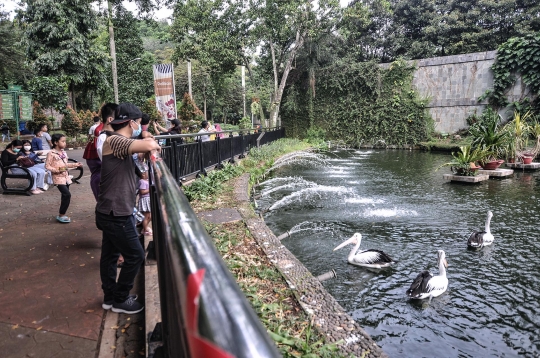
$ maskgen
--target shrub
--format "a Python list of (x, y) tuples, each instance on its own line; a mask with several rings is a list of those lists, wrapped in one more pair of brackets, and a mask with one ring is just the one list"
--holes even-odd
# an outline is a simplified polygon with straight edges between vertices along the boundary
[(78, 114), (81, 124), (81, 129), (82, 133), (88, 133), (88, 132), (90, 128), (94, 123), (93, 118), (98, 115), (97, 114), (92, 112), (89, 110), (83, 111), (85, 110), (81, 110)]
[(81, 121), (79, 117), (72, 107), (68, 106), (64, 112), (64, 116), (61, 123), (61, 128), (67, 136), (75, 137), (81, 133)]

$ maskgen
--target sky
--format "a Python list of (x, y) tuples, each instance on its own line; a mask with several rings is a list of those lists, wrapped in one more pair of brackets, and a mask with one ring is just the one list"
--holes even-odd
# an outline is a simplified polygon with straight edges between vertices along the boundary
[[(4, 11), (8, 11), (12, 12), (11, 17), (12, 19), (14, 15), (13, 11), (19, 8), (17, 4), (18, 0), (2, 0), (3, 6)], [(169, 18), (172, 14), (172, 9), (164, 8), (154, 12), (154, 19), (165, 19)], [(133, 2), (124, 1), (124, 6), (129, 10), (136, 13), (136, 6)], [(341, 7), (345, 7), (352, 0), (340, 0)], [(105, 4), (107, 2), (102, 2)]]

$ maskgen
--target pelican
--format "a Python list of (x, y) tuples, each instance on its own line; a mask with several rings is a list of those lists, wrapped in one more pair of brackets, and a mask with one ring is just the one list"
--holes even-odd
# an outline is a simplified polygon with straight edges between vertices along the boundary
[(485, 246), (493, 244), (494, 238), (490, 231), (490, 222), (493, 215), (492, 211), (488, 211), (485, 226), (485, 231), (476, 231), (472, 232), (468, 240), (467, 244), (468, 248), (473, 249), (480, 249)]
[(419, 274), (406, 292), (408, 296), (414, 299), (420, 299), (437, 297), (446, 291), (448, 286), (448, 281), (445, 268), (448, 266), (445, 256), (445, 252), (442, 250), (438, 250), (438, 256), (439, 276), (434, 276), (428, 271), (424, 271)]
[(360, 266), (372, 268), (381, 268), (389, 266), (396, 262), (388, 255), (382, 251), (378, 250), (365, 250), (358, 253), (357, 252), (360, 246), (362, 237), (360, 233), (355, 233), (352, 237), (336, 247), (333, 251), (335, 251), (347, 245), (351, 244), (355, 245), (350, 252), (348, 256), (348, 261), (350, 264)]

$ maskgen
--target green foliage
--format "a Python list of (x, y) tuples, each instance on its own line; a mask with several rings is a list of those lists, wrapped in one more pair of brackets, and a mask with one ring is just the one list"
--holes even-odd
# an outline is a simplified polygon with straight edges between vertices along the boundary
[(141, 111), (144, 113), (148, 114), (150, 117), (151, 121), (159, 121), (161, 120), (161, 116), (160, 116), (156, 106), (155, 96), (146, 100), (140, 107)]
[(469, 127), (469, 133), (472, 138), (471, 146), (474, 148), (480, 148), (488, 152), (496, 159), (496, 158), (504, 155), (503, 151), (505, 147), (511, 139), (509, 131), (504, 130), (503, 126), (499, 125), (500, 118), (497, 112), (488, 107), (482, 114), (481, 119)]
[(139, 22), (130, 11), (126, 10), (122, 5), (118, 5), (115, 9), (113, 20), (116, 52), (118, 83), (119, 101), (133, 103), (140, 106), (154, 93), (154, 87), (152, 66), (155, 62), (154, 56), (150, 53), (144, 51), (142, 39), (139, 30)]
[(70, 105), (64, 110), (64, 116), (61, 123), (61, 128), (67, 136), (74, 137), (81, 133), (81, 128), (82, 124), (80, 119), (78, 115)]
[(490, 153), (481, 148), (476, 148), (472, 149), (471, 146), (462, 146), (458, 152), (452, 152), (453, 161), (442, 164), (437, 170), (441, 168), (446, 166), (450, 166), (453, 173), (458, 175), (467, 176), (472, 176), (476, 175), (476, 171), (475, 162), (484, 160)]
[(178, 117), (183, 121), (189, 121), (187, 122), (196, 121), (202, 121), (204, 117), (203, 112), (198, 108), (196, 104), (193, 100), (189, 95), (189, 93), (184, 93), (182, 101), (182, 105), (178, 112)]
[[(419, 98), (418, 94), (411, 88), (412, 76), (415, 68), (404, 61), (398, 61), (385, 68), (379, 66), (373, 62), (359, 63), (349, 58), (344, 58), (321, 68), (317, 83), (317, 96), (314, 100), (314, 125), (326, 130), (326, 138), (331, 140), (340, 139), (353, 146), (381, 141), (389, 145), (415, 144), (429, 138), (433, 130), (433, 123), (426, 109), (427, 100)], [(288, 131), (288, 135), (304, 136), (309, 127), (310, 121), (307, 110), (309, 98), (304, 88), (295, 86), (287, 95), (285, 99), (286, 103), (294, 101), (294, 105), (284, 105), (283, 122)]]
[(238, 125), (240, 129), (249, 129), (252, 127), (252, 123), (250, 118), (248, 117), (243, 117), (239, 122), (239, 124)]
[(316, 128), (315, 126), (308, 129), (306, 135), (306, 139), (310, 144), (319, 145), (325, 142), (325, 136), (326, 132), (323, 128), (317, 127)]
[(28, 69), (25, 63), (24, 51), (22, 49), (23, 35), (18, 24), (14, 21), (9, 20), (8, 13), (1, 11), (3, 8), (3, 4), (0, 4), (0, 88), (7, 88), (8, 84), (17, 83), (22, 83), (28, 74)]
[(81, 132), (84, 133), (88, 133), (90, 128), (94, 123), (93, 118), (98, 115), (95, 113), (93, 113), (89, 110), (83, 110), (79, 111), (78, 116), (80, 120), (81, 126)]
[(106, 57), (103, 53), (99, 53), (91, 45), (98, 23), (96, 13), (92, 8), (90, 2), (65, 0), (44, 0), (40, 1), (28, 1), (27, 9), (23, 14), (22, 19), (25, 24), (25, 32), (27, 40), (27, 58), (33, 62), (33, 67), (39, 76), (53, 76), (65, 78), (71, 92), (74, 97), (77, 90), (84, 91), (96, 90), (106, 79), (104, 72)]
[(208, 175), (194, 181), (191, 185), (184, 187), (184, 192), (189, 201), (196, 200), (205, 200), (214, 195), (222, 189), (222, 183), (231, 179), (241, 174), (243, 171), (241, 167), (229, 164), (225, 164), (223, 168), (219, 170), (213, 170)]
[(491, 68), (494, 76), (494, 84), (493, 90), (485, 93), (480, 99), (488, 98), (490, 104), (496, 107), (505, 107), (508, 103), (506, 91), (515, 83), (517, 74), (520, 74), (523, 82), (531, 89), (532, 94), (536, 99), (540, 94), (540, 32), (521, 37), (512, 38), (500, 46), (498, 49), (496, 61)]
[(67, 106), (67, 90), (68, 92), (67, 84), (64, 79), (54, 76), (35, 76), (29, 83), (29, 89), (33, 94), (34, 99), (38, 101), (43, 106), (46, 108), (53, 108), (58, 110)]

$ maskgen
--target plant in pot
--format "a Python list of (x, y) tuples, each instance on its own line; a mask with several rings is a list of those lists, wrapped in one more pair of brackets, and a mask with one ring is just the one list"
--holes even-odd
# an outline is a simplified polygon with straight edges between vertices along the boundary
[(510, 132), (504, 127), (499, 124), (499, 114), (488, 107), (481, 116), (481, 120), (473, 124), (469, 129), (469, 133), (472, 138), (471, 144), (472, 148), (478, 148), (487, 153), (489, 153), (480, 163), (483, 169), (489, 170), (493, 170), (497, 168), (505, 161), (499, 158), (505, 157), (505, 149), (511, 140)]
[(488, 156), (492, 154), (480, 148), (471, 148), (471, 146), (462, 146), (458, 152), (452, 152), (452, 161), (443, 164), (437, 168), (437, 170), (443, 167), (449, 166), (453, 174), (463, 176), (474, 176), (480, 167), (476, 166), (475, 162), (484, 160)]

